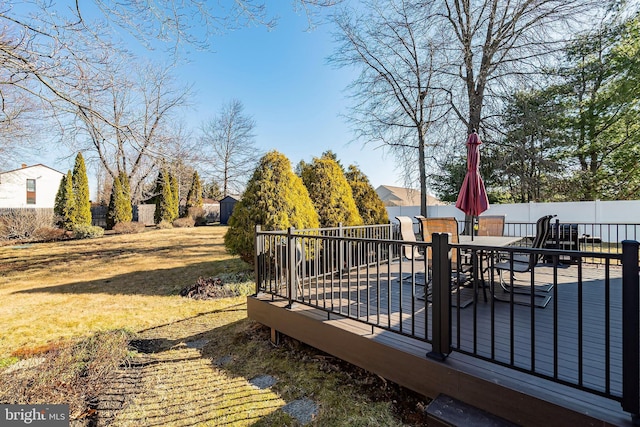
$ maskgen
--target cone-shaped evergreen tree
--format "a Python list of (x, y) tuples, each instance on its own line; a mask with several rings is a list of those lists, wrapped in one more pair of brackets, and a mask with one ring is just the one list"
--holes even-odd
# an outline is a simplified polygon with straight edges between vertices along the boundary
[(129, 178), (127, 174), (121, 171), (120, 177), (122, 188), (122, 197), (120, 214), (121, 222), (127, 222), (132, 221), (133, 217), (133, 212), (131, 198), (131, 190)]
[(61, 219), (63, 218), (64, 214), (64, 210), (65, 200), (67, 196), (66, 193), (66, 183), (67, 175), (63, 175), (58, 190), (56, 194), (54, 206), (54, 214)]
[(133, 216), (130, 196), (129, 179), (125, 172), (121, 172), (114, 180), (113, 186), (108, 209), (106, 223), (107, 221), (107, 228), (111, 229), (117, 224), (123, 222), (130, 222)]
[(73, 228), (76, 210), (75, 203), (75, 198), (73, 195), (73, 186), (72, 173), (70, 169), (66, 175), (64, 192), (65, 196), (61, 211), (62, 223), (63, 228), (67, 230), (71, 230)]
[(164, 165), (159, 172), (156, 182), (156, 199), (155, 222), (159, 223), (162, 221), (172, 222), (177, 216), (175, 205), (174, 192), (172, 187), (170, 174), (167, 168)]
[(108, 230), (113, 229), (116, 223), (115, 213), (116, 209), (116, 202), (118, 195), (122, 192), (122, 188), (119, 176), (114, 179), (112, 186), (106, 217), (106, 225)]
[(91, 211), (90, 193), (88, 179), (84, 160), (82, 154), (78, 153), (76, 157), (72, 176), (73, 184), (73, 196), (75, 199), (75, 209), (74, 224), (79, 225), (91, 225), (92, 220)]
[(283, 230), (293, 226), (298, 229), (319, 227), (318, 216), (314, 208), (308, 193), (300, 178), (293, 173), (290, 161), (282, 154), (276, 151), (271, 151), (262, 158), (254, 172), (241, 199), (235, 206), (229, 222), (229, 227), (224, 239), (227, 250), (232, 254), (240, 255), (243, 260), (252, 263), (254, 259), (254, 230), (256, 225), (260, 224), (264, 230)]
[(169, 176), (171, 187), (171, 195), (172, 197), (170, 206), (171, 212), (171, 222), (179, 217), (179, 204), (180, 200), (179, 191), (179, 186), (178, 181), (175, 174), (169, 172)]
[(189, 191), (187, 195), (186, 204), (186, 211), (188, 212), (190, 208), (203, 206), (203, 199), (202, 195), (203, 193), (202, 188), (202, 184), (199, 175), (196, 170), (193, 175), (192, 182)]
[(359, 225), (363, 223), (354, 200), (351, 189), (339, 164), (332, 158), (325, 157), (323, 158), (314, 158), (312, 162), (303, 166), (301, 171), (302, 179), (318, 213), (321, 227), (336, 227), (341, 223), (345, 225)]
[(352, 190), (353, 197), (361, 217), (365, 225), (384, 224), (389, 222), (388, 214), (383, 202), (380, 198), (364, 173), (356, 165), (350, 165), (345, 176)]

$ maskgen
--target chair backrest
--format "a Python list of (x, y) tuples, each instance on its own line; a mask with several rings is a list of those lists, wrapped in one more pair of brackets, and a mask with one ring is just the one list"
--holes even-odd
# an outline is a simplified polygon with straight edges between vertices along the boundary
[[(547, 215), (538, 219), (536, 223), (536, 234), (534, 240), (532, 244), (532, 248), (540, 249), (544, 247), (546, 242), (547, 242), (550, 231), (550, 220), (557, 215)], [(533, 269), (543, 256), (542, 254), (531, 254), (529, 261), (529, 270)]]
[[(413, 228), (413, 222), (411, 218), (406, 216), (397, 216), (395, 217), (399, 222), (399, 226), (401, 238), (403, 241), (412, 242), (417, 242)], [(418, 248), (412, 245), (403, 245), (403, 253), (404, 257), (410, 260), (420, 258), (421, 254), (418, 252)]]
[[(426, 242), (432, 242), (432, 233), (451, 233), (451, 243), (459, 243), (458, 228), (458, 223), (455, 217), (442, 217), (440, 218), (421, 218), (420, 220), (422, 225), (423, 239)], [(452, 250), (452, 266), (457, 262), (457, 250)], [(428, 258), (431, 259), (431, 250), (428, 250)]]
[(536, 223), (536, 234), (533, 241), (532, 246), (534, 248), (543, 248), (548, 238), (550, 231), (550, 223), (551, 219), (555, 217), (555, 215), (547, 215), (538, 219)]
[(503, 215), (489, 215), (485, 216), (478, 216), (478, 225), (477, 236), (504, 236), (505, 216)]

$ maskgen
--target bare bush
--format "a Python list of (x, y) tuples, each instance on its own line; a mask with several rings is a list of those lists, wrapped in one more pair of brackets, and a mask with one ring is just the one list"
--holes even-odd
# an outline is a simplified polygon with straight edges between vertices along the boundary
[(145, 228), (145, 224), (138, 222), (120, 222), (113, 227), (113, 231), (117, 234), (133, 234), (143, 232)]
[(186, 218), (179, 218), (173, 221), (172, 225), (177, 228), (194, 227), (195, 225), (195, 221), (193, 218), (189, 217), (184, 217)]
[(64, 403), (69, 405), (71, 415), (74, 419), (91, 414), (88, 403), (102, 393), (108, 385), (110, 376), (128, 357), (128, 344), (130, 334), (122, 330), (100, 332), (81, 341), (64, 343), (58, 342), (32, 349), (27, 348), (17, 350), (13, 355), (21, 358), (40, 357), (40, 364), (37, 369), (16, 369), (0, 373), (0, 382), (4, 385), (0, 391), (0, 401), (9, 404), (53, 404)]
[(173, 226), (171, 222), (165, 220), (161, 220), (157, 225), (157, 228), (160, 229), (169, 229), (173, 228)]
[(206, 225), (207, 222), (206, 215), (205, 211), (203, 207), (195, 206), (188, 208), (188, 212), (187, 217), (191, 218), (195, 221), (195, 225)]
[(8, 209), (0, 211), (0, 239), (32, 239), (36, 230), (46, 227), (50, 228), (54, 228), (55, 224), (55, 216), (52, 209), (31, 209), (25, 208), (23, 209)]
[(31, 237), (33, 240), (41, 242), (49, 242), (54, 241), (61, 240), (67, 237), (65, 230), (60, 228), (50, 227), (40, 227), (35, 230)]

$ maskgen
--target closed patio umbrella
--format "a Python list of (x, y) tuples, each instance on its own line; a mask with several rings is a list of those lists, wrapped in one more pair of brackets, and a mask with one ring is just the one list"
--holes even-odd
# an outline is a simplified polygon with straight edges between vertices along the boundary
[(473, 236), (473, 219), (489, 208), (489, 203), (484, 184), (479, 172), (479, 146), (482, 142), (475, 131), (469, 137), (467, 143), (467, 171), (456, 202), (456, 207), (461, 210), (467, 215), (471, 216), (471, 235)]

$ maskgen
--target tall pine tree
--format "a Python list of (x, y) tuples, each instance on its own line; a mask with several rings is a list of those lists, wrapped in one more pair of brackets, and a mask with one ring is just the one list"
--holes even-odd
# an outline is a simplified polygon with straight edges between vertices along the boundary
[(107, 228), (112, 229), (117, 223), (128, 222), (132, 221), (132, 210), (130, 194), (129, 181), (128, 176), (122, 171), (114, 180), (107, 215)]
[(188, 212), (190, 208), (203, 206), (203, 200), (202, 193), (203, 195), (202, 184), (199, 175), (196, 170), (193, 175), (191, 186), (187, 195), (186, 206)]
[(179, 204), (180, 200), (179, 189), (179, 184), (175, 174), (170, 172), (169, 173), (169, 177), (171, 186), (172, 200), (170, 205), (171, 211), (171, 222), (179, 217)]
[(54, 215), (56, 215), (59, 227), (63, 225), (64, 211), (64, 204), (65, 206), (67, 196), (66, 191), (66, 187), (67, 175), (63, 175), (58, 190), (56, 194), (54, 206)]
[(64, 180), (65, 186), (63, 191), (64, 193), (64, 198), (60, 209), (62, 220), (62, 224), (63, 228), (70, 231), (73, 227), (75, 219), (76, 208), (75, 203), (75, 198), (73, 194), (73, 185), (72, 174), (71, 170), (69, 170)]
[(155, 191), (156, 195), (155, 223), (159, 223), (163, 221), (171, 223), (177, 218), (177, 203), (175, 200), (175, 192), (172, 184), (172, 180), (171, 175), (165, 165), (163, 165), (158, 174)]
[(78, 153), (76, 157), (72, 177), (73, 196), (75, 200), (75, 214), (72, 222), (77, 225), (91, 225), (92, 220), (91, 211), (90, 193), (88, 180), (85, 163), (82, 154)]

